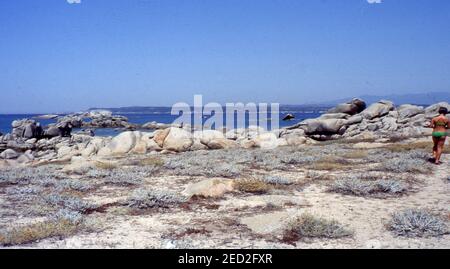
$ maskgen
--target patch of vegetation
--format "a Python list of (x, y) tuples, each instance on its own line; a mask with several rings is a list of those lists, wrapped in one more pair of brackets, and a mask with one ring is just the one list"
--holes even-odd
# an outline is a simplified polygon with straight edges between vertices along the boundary
[(414, 158), (407, 158), (406, 156), (403, 158), (397, 158), (388, 160), (380, 164), (373, 169), (376, 171), (390, 172), (397, 173), (420, 173), (424, 174), (428, 172), (429, 169), (425, 160)]
[(187, 201), (187, 198), (176, 193), (163, 190), (155, 190), (139, 189), (134, 191), (130, 197), (123, 203), (129, 207), (138, 209), (159, 208), (169, 208), (178, 205)]
[(267, 177), (262, 177), (260, 180), (265, 183), (269, 184), (278, 185), (292, 185), (293, 183), (293, 181), (287, 178), (278, 176), (265, 176)]
[(363, 196), (367, 196), (381, 194), (386, 194), (397, 195), (405, 193), (408, 189), (407, 185), (399, 180), (385, 180), (383, 179), (371, 181), (359, 179), (358, 177), (350, 177), (345, 179), (335, 181), (329, 188), (328, 191), (333, 192), (340, 193), (348, 195)]
[(315, 162), (318, 158), (315, 156), (308, 155), (303, 152), (293, 152), (295, 153), (284, 154), (281, 158), (281, 163), (285, 164), (294, 165), (305, 165), (310, 164)]
[(363, 159), (367, 157), (368, 157), (369, 154), (367, 150), (352, 150), (342, 155), (341, 157), (347, 159)]
[(41, 222), (26, 225), (12, 228), (0, 231), (0, 245), (5, 246), (21, 245), (35, 242), (43, 239), (55, 237), (64, 238), (75, 234), (80, 231), (83, 227), (81, 214), (74, 212), (65, 210), (57, 213), (48, 220)]
[[(401, 135), (393, 135), (389, 137), (388, 142), (392, 143), (396, 143), (403, 142), (406, 140), (414, 138), (429, 138), (425, 135), (419, 134), (420, 135), (415, 134), (417, 135), (407, 135), (409, 136)], [(418, 143), (422, 143), (420, 142), (415, 142)]]
[(244, 192), (258, 194), (263, 194), (268, 192), (272, 187), (268, 184), (259, 180), (253, 179), (244, 179), (236, 181), (236, 187), (238, 191)]
[(403, 143), (395, 143), (389, 144), (384, 148), (394, 152), (406, 152), (414, 150), (422, 149), (423, 150), (428, 150), (432, 148), (433, 146), (430, 139), (430, 142), (423, 142)]
[(121, 170), (113, 172), (108, 176), (104, 178), (104, 182), (107, 184), (115, 185), (120, 186), (127, 186), (138, 185), (142, 184), (143, 180), (142, 176), (136, 174)]
[(346, 145), (360, 143), (372, 143), (376, 142), (376, 138), (348, 138), (344, 139), (330, 140), (324, 141), (320, 141), (320, 143), (312, 144), (315, 146), (321, 146), (340, 145)]
[(9, 195), (13, 195), (17, 197), (19, 201), (20, 200), (26, 200), (22, 198), (24, 198), (27, 196), (33, 196), (42, 193), (43, 189), (42, 187), (38, 186), (21, 186), (19, 187), (9, 188), (6, 193)]
[(0, 174), (0, 186), (15, 185), (24, 185), (32, 183), (37, 184), (44, 182), (49, 182), (54, 183), (55, 179), (62, 178), (61, 174), (55, 171), (55, 169), (51, 166), (46, 166), (44, 167), (33, 167), (15, 168), (3, 170)]
[(84, 181), (76, 179), (67, 179), (62, 181), (61, 181), (58, 186), (63, 189), (74, 190), (74, 191), (85, 192), (89, 191), (95, 188), (94, 187), (94, 186)]
[(118, 165), (114, 163), (110, 162), (102, 161), (97, 161), (96, 163), (95, 161), (95, 166), (99, 169), (108, 170), (112, 170), (118, 168)]
[(155, 156), (152, 156), (139, 160), (139, 165), (144, 166), (163, 166), (165, 163), (163, 159)]
[(323, 158), (322, 158), (317, 161), (310, 166), (311, 169), (316, 170), (332, 171), (337, 170), (343, 170), (348, 169), (349, 165), (351, 164), (348, 160), (338, 157), (332, 157), (328, 156)]
[(347, 229), (342, 225), (335, 220), (329, 220), (315, 217), (309, 214), (303, 214), (291, 221), (287, 226), (285, 233), (284, 238), (292, 240), (294, 239), (309, 238), (326, 238), (333, 239), (351, 236), (353, 235), (353, 232)]
[(408, 209), (403, 211), (394, 213), (391, 220), (388, 224), (388, 229), (398, 236), (413, 237), (434, 237), (443, 235), (449, 233), (447, 225), (441, 218), (437, 216), (432, 214), (428, 210)]
[(329, 175), (329, 174), (324, 172), (320, 173), (321, 172), (312, 171), (308, 170), (306, 174), (306, 177), (312, 180), (319, 181), (326, 181), (333, 180), (334, 178), (334, 177)]
[(98, 208), (98, 206), (91, 203), (80, 198), (71, 196), (63, 195), (56, 193), (52, 194), (50, 194), (43, 197), (44, 201), (48, 204), (54, 206), (67, 209), (78, 212), (83, 213), (88, 213)]
[(215, 160), (199, 158), (197, 160), (190, 157), (184, 160), (176, 158), (177, 159), (172, 159), (165, 163), (164, 168), (170, 170), (169, 172), (175, 175), (184, 176), (199, 176), (218, 177), (222, 177), (231, 178), (238, 177), (241, 173), (243, 169), (241, 165), (233, 164), (228, 163)]

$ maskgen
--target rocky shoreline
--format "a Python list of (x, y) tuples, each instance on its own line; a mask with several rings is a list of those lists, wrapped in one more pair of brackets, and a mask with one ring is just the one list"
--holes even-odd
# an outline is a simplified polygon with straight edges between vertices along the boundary
[[(34, 119), (15, 120), (12, 124), (13, 130), (11, 134), (0, 135), (0, 157), (3, 161), (1, 166), (14, 166), (20, 164), (31, 164), (69, 159), (75, 157), (89, 158), (95, 156), (105, 157), (130, 154), (163, 153), (205, 150), (243, 148), (254, 148), (271, 149), (283, 146), (299, 146), (305, 144), (313, 144), (321, 141), (345, 139), (379, 141), (386, 141), (386, 139), (405, 139), (427, 135), (432, 131), (428, 128), (429, 120), (437, 114), (438, 107), (446, 107), (450, 109), (450, 105), (444, 102), (432, 105), (426, 108), (408, 104), (396, 106), (391, 102), (382, 100), (367, 107), (365, 101), (358, 99), (354, 99), (347, 103), (338, 105), (325, 113), (318, 118), (305, 120), (293, 126), (277, 130), (267, 131), (255, 126), (251, 126), (246, 129), (239, 129), (222, 132), (216, 130), (192, 131), (190, 126), (183, 127), (167, 124), (152, 122), (140, 126), (129, 123), (126, 117), (113, 115), (107, 111), (96, 111), (74, 114), (58, 118), (57, 123), (43, 127)], [(89, 128), (122, 128), (128, 130), (115, 137), (95, 137)], [(71, 134), (72, 128), (84, 128), (88, 131)], [(152, 132), (132, 131), (137, 128), (153, 130)]]
[[(99, 137), (83, 134), (66, 136), (42, 137), (50, 127), (42, 127), (41, 137), (22, 137), (39, 127), (38, 123), (27, 120), (15, 122), (16, 133), (1, 136), (0, 186), (0, 247), (61, 248), (340, 248), (445, 248), (450, 246), (448, 182), (450, 178), (447, 147), (444, 153), (444, 163), (438, 167), (428, 162), (432, 145), (429, 137), (423, 137), (432, 130), (426, 127), (440, 106), (449, 106), (445, 102), (425, 108), (410, 105), (394, 106), (391, 102), (381, 101), (367, 107), (360, 99), (336, 107), (316, 119), (310, 119), (288, 128), (266, 131), (256, 127), (225, 132), (207, 130), (193, 132), (187, 127), (182, 128), (172, 126), (150, 132), (126, 131), (115, 137)], [(60, 121), (65, 126), (77, 123)]]

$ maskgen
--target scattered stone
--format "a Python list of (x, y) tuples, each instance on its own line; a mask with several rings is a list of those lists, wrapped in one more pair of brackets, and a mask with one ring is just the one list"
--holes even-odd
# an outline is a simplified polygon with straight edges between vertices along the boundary
[(190, 197), (197, 196), (206, 197), (206, 198), (210, 197), (215, 198), (222, 197), (225, 193), (233, 191), (234, 187), (234, 184), (232, 180), (220, 179), (207, 179), (190, 185), (186, 187), (186, 188), (183, 192), (184, 195)]
[(15, 159), (19, 157), (19, 154), (15, 151), (11, 149), (7, 149), (1, 153), (0, 154), (0, 158), (5, 159)]
[(295, 117), (293, 114), (288, 114), (281, 120), (285, 121), (289, 121), (296, 118)]

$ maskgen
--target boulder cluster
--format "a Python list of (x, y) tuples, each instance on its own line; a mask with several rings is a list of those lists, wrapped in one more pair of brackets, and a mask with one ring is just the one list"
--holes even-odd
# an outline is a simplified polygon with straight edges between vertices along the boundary
[(372, 138), (401, 137), (408, 138), (427, 134), (431, 131), (428, 127), (432, 118), (438, 115), (438, 111), (441, 106), (450, 109), (450, 105), (444, 102), (425, 107), (407, 104), (396, 107), (392, 101), (382, 100), (367, 107), (364, 101), (359, 99), (354, 99), (347, 103), (339, 105), (331, 109), (316, 119), (308, 119), (288, 128), (283, 134), (287, 134), (303, 130), (306, 136), (318, 140), (326, 140), (344, 138)]
[(138, 126), (128, 122), (128, 118), (124, 116), (118, 115), (113, 115), (112, 112), (103, 110), (93, 110), (93, 111), (82, 113), (70, 114), (58, 119), (58, 123), (69, 123), (75, 128), (119, 128), (132, 129)]

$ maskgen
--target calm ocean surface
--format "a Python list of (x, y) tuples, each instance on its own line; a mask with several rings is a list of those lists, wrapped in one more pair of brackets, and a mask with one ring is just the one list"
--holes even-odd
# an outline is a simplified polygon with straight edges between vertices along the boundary
[[(154, 121), (160, 123), (172, 123), (179, 116), (175, 115), (171, 115), (169, 111), (157, 111), (149, 113), (114, 113), (114, 114), (126, 116), (129, 120), (129, 123), (142, 124)], [(315, 118), (321, 115), (321, 111), (313, 111), (315, 110), (308, 111), (300, 110), (293, 108), (282, 109), (280, 113), (280, 128), (293, 125), (305, 119), (311, 118)], [(0, 132), (4, 134), (11, 132), (11, 124), (14, 120), (28, 118), (32, 118), (43, 114), (0, 114)], [(94, 131), (97, 136), (116, 136), (121, 131), (114, 129), (107, 129), (98, 129)], [(295, 119), (288, 121), (283, 121), (281, 120), (287, 113), (294, 114)], [(41, 123), (44, 126), (55, 122), (55, 120), (46, 120), (38, 119), (37, 121)], [(76, 128), (73, 132), (77, 132)]]

